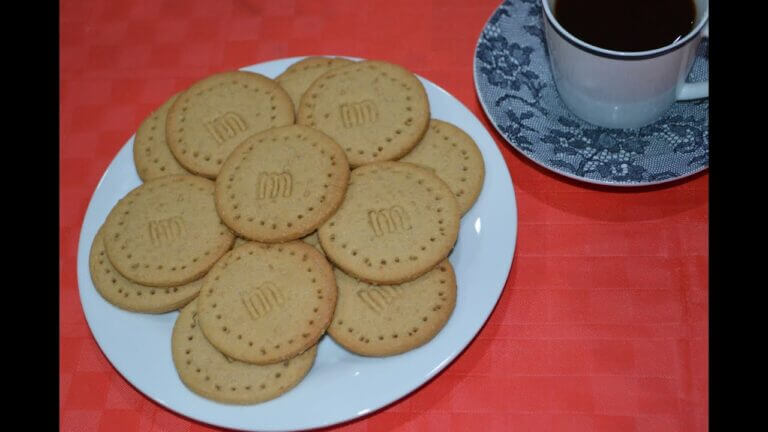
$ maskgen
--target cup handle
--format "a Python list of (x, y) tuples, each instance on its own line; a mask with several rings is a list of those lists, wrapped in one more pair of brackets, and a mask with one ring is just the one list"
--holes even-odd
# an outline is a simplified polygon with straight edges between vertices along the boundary
[[(683, 84), (678, 93), (677, 100), (688, 100), (699, 99), (708, 97), (708, 88), (709, 90), (708, 80), (695, 83), (687, 83)], [(709, 23), (707, 22), (703, 28), (701, 33), (703, 38), (708, 38), (708, 27)]]

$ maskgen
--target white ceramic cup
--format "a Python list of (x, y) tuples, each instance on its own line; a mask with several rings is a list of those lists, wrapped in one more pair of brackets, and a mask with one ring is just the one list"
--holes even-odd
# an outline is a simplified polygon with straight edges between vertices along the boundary
[(695, 0), (696, 16), (693, 28), (688, 34), (670, 45), (647, 51), (625, 52), (603, 49), (577, 39), (557, 22), (552, 11), (557, 0), (541, 0), (543, 4), (545, 34), (553, 77), (560, 96), (565, 104), (575, 115), (595, 125), (611, 128), (637, 128), (655, 121), (676, 101), (704, 98), (708, 97), (708, 81), (696, 83), (685, 83), (694, 61), (697, 48), (702, 37), (708, 37), (708, 0)]

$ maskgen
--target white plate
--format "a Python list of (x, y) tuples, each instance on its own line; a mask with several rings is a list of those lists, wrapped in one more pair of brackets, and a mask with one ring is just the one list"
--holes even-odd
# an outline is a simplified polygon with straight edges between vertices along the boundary
[[(444, 369), (472, 340), (488, 318), (501, 294), (513, 259), (517, 230), (517, 211), (513, 185), (506, 165), (496, 144), (477, 118), (453, 96), (434, 84), (420, 77), (427, 90), (433, 117), (456, 124), (476, 141), (484, 157), (486, 172), (484, 187), (474, 207), (462, 218), (458, 242), (450, 257), (457, 276), (458, 294), (455, 310), (445, 327), (432, 341), (417, 349), (401, 355), (384, 358), (367, 358), (348, 353), (327, 336), (322, 339), (315, 364), (309, 374), (298, 386), (279, 398), (261, 404), (246, 406), (225, 405), (205, 399), (188, 390), (180, 380), (172, 363), (170, 339), (177, 312), (155, 315), (133, 313), (121, 310), (108, 303), (97, 293), (90, 278), (88, 262), (90, 246), (97, 231), (116, 202), (141, 183), (135, 169), (132, 157), (133, 136), (120, 150), (97, 186), (85, 215), (78, 248), (78, 278), (81, 301), (88, 324), (99, 346), (116, 369), (141, 392), (170, 410), (209, 424), (236, 429), (265, 431), (307, 429), (331, 425), (366, 415), (407, 395)], [(258, 64), (242, 69), (275, 77), (301, 56)]]

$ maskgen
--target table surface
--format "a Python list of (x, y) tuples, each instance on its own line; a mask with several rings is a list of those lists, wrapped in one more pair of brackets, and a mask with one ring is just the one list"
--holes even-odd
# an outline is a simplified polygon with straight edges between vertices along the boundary
[(485, 117), (474, 90), (472, 62), (477, 37), (499, 0), (383, 1), (334, 0), (228, 1), (61, 0), (60, 5), (60, 265), (60, 425), (62, 431), (197, 431), (220, 430), (170, 412), (137, 391), (114, 369), (98, 347), (86, 323), (79, 297), (76, 274), (78, 237), (89, 200), (106, 167), (143, 119), (169, 96), (207, 75), (279, 58), (319, 54), (333, 54), (385, 60), (399, 64), (450, 91), (484, 123), (501, 150), (514, 182), (518, 207), (518, 241), (514, 260), (499, 304), (470, 347), (433, 380), (406, 397), (369, 416), (328, 429), (348, 431), (498, 430), (533, 431), (703, 431), (708, 429), (708, 211), (709, 175), (707, 171), (671, 184), (635, 189), (600, 187), (569, 180), (533, 164), (506, 143)]

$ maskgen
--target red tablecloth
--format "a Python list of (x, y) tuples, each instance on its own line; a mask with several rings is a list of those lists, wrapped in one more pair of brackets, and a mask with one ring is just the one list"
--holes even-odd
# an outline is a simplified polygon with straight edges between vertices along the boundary
[(543, 170), (509, 147), (485, 118), (474, 91), (472, 64), (474, 48), (483, 25), (499, 0), (383, 1), (338, 0), (208, 1), (63, 0), (61, 4), (60, 147), (61, 151), (60, 422), (63, 431), (187, 431), (218, 430), (170, 412), (138, 392), (110, 365), (91, 335), (80, 304), (76, 275), (77, 241), (88, 202), (105, 168), (147, 114), (172, 94), (206, 75), (278, 58), (315, 54), (335, 54), (381, 59), (400, 64), (442, 86), (466, 105), (491, 131), (507, 163), (515, 186), (519, 214), (518, 245), (503, 295), (488, 322), (466, 351), (432, 382), (375, 414), (338, 427), (346, 431), (500, 430), (676, 431), (702, 431), (708, 429), (708, 176), (706, 172), (666, 186), (628, 190), (587, 186)]

